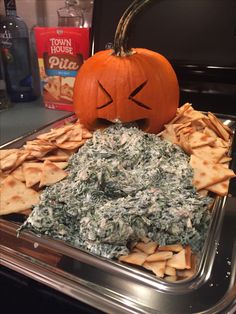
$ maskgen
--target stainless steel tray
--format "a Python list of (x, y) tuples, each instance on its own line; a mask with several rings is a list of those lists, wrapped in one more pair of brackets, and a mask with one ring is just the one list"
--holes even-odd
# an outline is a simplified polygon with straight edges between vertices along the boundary
[[(20, 224), (17, 215), (3, 217), (0, 221), (0, 257), (1, 264), (7, 267), (63, 293), (103, 311), (109, 313), (236, 313), (236, 191), (234, 178), (230, 186), (230, 194), (226, 197), (216, 199), (212, 214), (212, 219), (200, 262), (196, 275), (192, 278), (174, 283), (169, 283), (157, 278), (141, 269), (98, 257), (84, 251), (72, 247), (64, 242), (45, 237), (39, 237), (30, 232), (22, 232), (19, 238), (16, 237), (16, 231)], [(51, 125), (32, 134), (17, 140), (3, 147), (19, 147), (27, 140), (34, 138), (38, 133), (42, 133), (55, 126)], [(231, 166), (235, 171), (236, 163), (236, 135), (234, 141), (232, 152), (233, 160)], [(236, 125), (236, 117), (221, 116), (234, 129)], [(58, 123), (63, 125), (65, 119)]]

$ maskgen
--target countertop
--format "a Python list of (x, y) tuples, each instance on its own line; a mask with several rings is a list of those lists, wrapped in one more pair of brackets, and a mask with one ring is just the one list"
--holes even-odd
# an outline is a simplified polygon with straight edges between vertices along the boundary
[(73, 113), (68, 111), (62, 111), (44, 108), (43, 102), (41, 98), (40, 98), (35, 101), (24, 103), (14, 103), (10, 108), (6, 109), (0, 111), (0, 147), (5, 144), (23, 135), (26, 135), (44, 126), (71, 115)]

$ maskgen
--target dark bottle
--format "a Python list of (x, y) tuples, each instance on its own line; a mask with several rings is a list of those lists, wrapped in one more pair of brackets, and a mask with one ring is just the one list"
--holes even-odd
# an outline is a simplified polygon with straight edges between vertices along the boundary
[(3, 66), (1, 58), (1, 53), (0, 56), (0, 110), (5, 109), (11, 106), (11, 103), (8, 97), (8, 95), (6, 89), (5, 78), (4, 80)]
[(0, 16), (0, 48), (4, 67), (7, 90), (10, 97), (13, 102), (26, 102), (35, 99), (31, 69), (31, 62), (29, 44), (29, 36), (27, 26), (21, 18), (17, 16), (15, 0), (4, 0), (5, 6), (6, 16)]

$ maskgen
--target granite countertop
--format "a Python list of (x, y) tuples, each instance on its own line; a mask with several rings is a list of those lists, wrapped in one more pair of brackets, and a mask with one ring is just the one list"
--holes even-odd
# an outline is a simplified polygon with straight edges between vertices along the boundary
[(5, 144), (23, 135), (26, 135), (44, 126), (71, 115), (72, 112), (48, 109), (44, 107), (41, 97), (35, 101), (24, 103), (14, 103), (11, 108), (5, 109), (0, 111), (0, 146)]

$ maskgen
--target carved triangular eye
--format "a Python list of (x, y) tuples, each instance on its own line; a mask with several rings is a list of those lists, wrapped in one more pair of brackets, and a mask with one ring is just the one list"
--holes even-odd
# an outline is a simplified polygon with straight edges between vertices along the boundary
[(144, 87), (147, 83), (147, 80), (140, 85), (129, 95), (129, 99), (135, 103), (139, 106), (149, 110), (151, 110), (151, 108), (139, 101), (134, 98), (134, 96), (136, 96)]
[(113, 102), (113, 100), (111, 96), (106, 90), (102, 84), (98, 81), (98, 84), (103, 93), (103, 95), (104, 93), (107, 99), (108, 97), (108, 101), (101, 105), (97, 106), (97, 109), (101, 109), (107, 106)]

